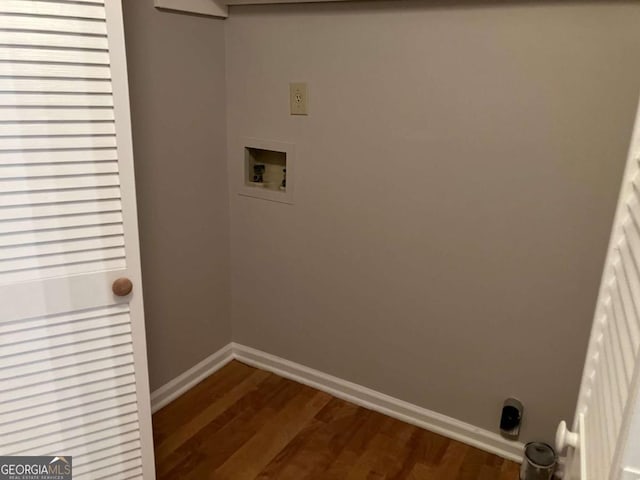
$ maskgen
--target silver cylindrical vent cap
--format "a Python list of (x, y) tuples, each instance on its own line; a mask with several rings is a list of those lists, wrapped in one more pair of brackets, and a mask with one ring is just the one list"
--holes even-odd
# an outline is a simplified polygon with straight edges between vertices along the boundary
[(552, 447), (547, 444), (539, 442), (531, 442), (525, 445), (524, 458), (520, 473), (520, 480), (551, 480), (556, 467), (557, 457), (555, 452)]

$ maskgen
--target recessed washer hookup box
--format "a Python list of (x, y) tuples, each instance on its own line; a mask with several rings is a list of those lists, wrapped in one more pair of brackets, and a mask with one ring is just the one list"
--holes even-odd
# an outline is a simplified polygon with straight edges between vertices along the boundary
[(0, 480), (72, 480), (72, 456), (0, 456)]

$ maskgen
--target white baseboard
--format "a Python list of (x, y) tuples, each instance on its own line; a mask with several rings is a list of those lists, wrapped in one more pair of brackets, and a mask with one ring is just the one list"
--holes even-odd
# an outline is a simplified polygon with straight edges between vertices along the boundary
[(271, 372), (328, 393), (334, 396), (364, 407), (475, 447), (510, 460), (521, 462), (524, 448), (522, 443), (507, 440), (495, 433), (398, 399), (362, 386), (285, 359), (236, 343), (230, 343), (186, 372), (177, 377), (151, 394), (152, 411), (155, 412), (234, 359), (251, 366)]
[(151, 410), (154, 413), (174, 400), (218, 370), (228, 363), (234, 358), (232, 348), (232, 344), (228, 344), (188, 370), (153, 392), (151, 394)]
[(497, 434), (458, 420), (395, 398), (368, 388), (324, 373), (273, 355), (233, 342), (233, 355), (238, 361), (279, 375), (328, 393), (334, 396), (364, 407), (475, 447), (510, 460), (521, 462), (524, 448), (523, 443), (506, 440)]

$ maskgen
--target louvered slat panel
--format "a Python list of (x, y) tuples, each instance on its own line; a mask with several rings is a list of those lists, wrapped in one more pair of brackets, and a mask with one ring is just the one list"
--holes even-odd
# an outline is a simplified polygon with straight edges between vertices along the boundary
[(6, 62), (2, 64), (3, 66), (3, 74), (14, 77), (40, 77), (63, 78), (94, 79), (99, 79), (108, 80), (110, 77), (110, 70), (109, 66), (89, 65), (61, 64)]
[(0, 150), (45, 150), (76, 148), (112, 148), (116, 146), (116, 140), (115, 136), (82, 136), (78, 137), (68, 136), (52, 137), (0, 137)]
[(113, 480), (142, 480), (142, 468), (139, 467), (132, 470), (125, 472), (121, 475), (117, 475)]
[[(629, 269), (638, 269), (638, 264), (637, 262), (640, 257), (640, 237), (636, 229), (631, 225), (626, 225), (622, 227), (624, 228), (626, 244), (631, 256), (632, 264)], [(628, 319), (627, 324), (628, 329), (634, 348), (634, 354), (637, 354), (640, 343), (640, 318), (636, 313), (636, 315)]]
[[(34, 330), (18, 330), (11, 332), (6, 332), (3, 336), (3, 343), (0, 347), (0, 357), (2, 357), (41, 349), (43, 345), (53, 347), (72, 343), (77, 339), (76, 335), (82, 332), (92, 332), (89, 337), (83, 337), (84, 339), (91, 338), (102, 335), (105, 331), (99, 329), (105, 329), (129, 324), (128, 316), (124, 315), (118, 315), (114, 316), (102, 316), (79, 321), (55, 324), (47, 326), (47, 337), (55, 337), (55, 341), (48, 338), (40, 340), (34, 340)], [(113, 334), (127, 333), (127, 330), (121, 331), (113, 329)]]
[(104, 469), (111, 466), (116, 462), (122, 463), (134, 459), (140, 458), (141, 445), (139, 439), (134, 441), (123, 443), (101, 452), (96, 452), (87, 456), (88, 460), (77, 466), (74, 463), (74, 475), (80, 476), (87, 474), (99, 474), (100, 470)]
[(137, 467), (141, 466), (142, 462), (140, 457), (132, 460), (122, 462), (114, 461), (110, 467), (74, 477), (74, 480), (101, 480), (105, 479), (114, 480), (127, 480), (132, 477), (130, 476), (132, 470), (138, 471)]
[(613, 446), (615, 443), (616, 433), (619, 427), (619, 419), (615, 407), (615, 402), (613, 380), (611, 373), (611, 364), (608, 358), (608, 352), (603, 340), (601, 347), (602, 355), (600, 365), (600, 375), (601, 381), (600, 383), (601, 389), (604, 393), (604, 404), (606, 405), (605, 414), (607, 421), (607, 432), (609, 440), (609, 445)]
[[(85, 342), (111, 336), (124, 335), (130, 333), (130, 328), (127, 322), (120, 324), (91, 330), (74, 332), (59, 337), (43, 338), (37, 339), (30, 342), (26, 345), (13, 345), (9, 344), (0, 346), (0, 358), (19, 355), (21, 360), (27, 358), (31, 352), (39, 351), (44, 349), (51, 350), (61, 347), (72, 345), (77, 342)], [(4, 359), (9, 363), (12, 359)]]
[(94, 398), (99, 395), (101, 399), (113, 391), (118, 391), (128, 385), (135, 385), (135, 378), (133, 375), (115, 376), (109, 378), (105, 378), (57, 391), (47, 392), (28, 399), (28, 403), (26, 406), (23, 397), (14, 397), (3, 404), (3, 409), (8, 415), (12, 414), (16, 416), (16, 412), (22, 412), (26, 407), (27, 414), (24, 416), (33, 416), (50, 412), (55, 404), (56, 407), (60, 401), (63, 405), (69, 404), (74, 405), (82, 403), (85, 396), (89, 398)]
[(118, 437), (112, 437), (106, 442), (99, 442), (102, 444), (94, 445), (89, 445), (87, 449), (83, 453), (83, 457), (77, 462), (79, 463), (74, 462), (74, 467), (76, 466), (85, 465), (104, 458), (108, 458), (116, 453), (125, 452), (132, 450), (131, 446), (140, 440), (138, 433), (134, 431), (126, 433)]
[(624, 279), (618, 286), (620, 296), (624, 305), (625, 315), (625, 322), (617, 325), (617, 335), (619, 339), (620, 355), (622, 356), (625, 376), (627, 382), (630, 383), (632, 379), (634, 364), (634, 357), (633, 346), (629, 331), (629, 319), (633, 318), (635, 314), (634, 306), (630, 294), (629, 283), (629, 279), (624, 268), (625, 258), (621, 249), (617, 249), (622, 261), (615, 267), (617, 277)]
[[(124, 242), (122, 227), (122, 214), (118, 211), (109, 211), (101, 212), (102, 208), (97, 207), (90, 214), (77, 214), (62, 216), (35, 218), (25, 218), (0, 222), (0, 226), (5, 233), (0, 235), (0, 281), (5, 281), (9, 278), (20, 278), (24, 281), (33, 278), (44, 278), (39, 275), (57, 275), (60, 269), (50, 270), (54, 267), (61, 267), (68, 264), (70, 271), (77, 272), (82, 270), (82, 264), (86, 264), (87, 272), (98, 266), (123, 266), (125, 261)], [(119, 206), (119, 199), (110, 204), (111, 208)], [(73, 207), (84, 207), (82, 204)]]
[[(84, 36), (64, 34), (48, 33), (32, 31), (28, 32), (12, 31), (0, 31), (0, 44), (5, 45), (24, 47), (64, 48), (73, 49), (86, 49), (108, 51), (108, 42), (106, 37), (102, 36)], [(46, 89), (38, 89), (38, 91), (51, 91)]]
[[(97, 471), (84, 474), (73, 478), (78, 478), (81, 480), (89, 479), (94, 480), (102, 480), (106, 479), (113, 480), (142, 480), (142, 458), (138, 458), (134, 461), (128, 462), (120, 467), (127, 469), (120, 472), (116, 472), (115, 469), (109, 469), (104, 471)], [(94, 475), (100, 475), (99, 477), (95, 477)]]
[(109, 108), (48, 108), (24, 108), (4, 107), (0, 109), (0, 121), (7, 122), (27, 122), (72, 121), (114, 121), (114, 116), (113, 109)]
[(92, 412), (86, 415), (69, 419), (62, 423), (45, 424), (26, 431), (18, 431), (12, 432), (10, 436), (4, 438), (0, 444), (4, 451), (12, 449), (14, 445), (27, 441), (49, 435), (53, 435), (58, 432), (75, 434), (81, 433), (85, 423), (92, 423), (98, 421), (106, 417), (131, 414), (135, 414), (136, 410), (136, 403), (122, 403), (117, 406), (107, 410), (96, 412)]
[[(5, 166), (0, 166), (0, 179), (47, 177), (78, 175), (105, 174), (113, 174), (118, 172), (118, 166), (116, 161), (111, 162), (104, 162), (96, 163), (88, 162), (80, 163), (27, 165)], [(0, 138), (0, 145), (2, 140)]]
[[(623, 357), (623, 339), (619, 336), (618, 332), (628, 324), (627, 313), (624, 309), (620, 292), (621, 289), (620, 282), (616, 279), (610, 287), (610, 293), (612, 301), (612, 312), (613, 316), (607, 326), (606, 336), (611, 353), (615, 360), (615, 367), (614, 371), (617, 377), (624, 385), (621, 391), (622, 396), (620, 401), (625, 401), (627, 392), (628, 383), (630, 379), (626, 372), (626, 363)], [(617, 277), (623, 280), (625, 277)], [(614, 271), (618, 272), (618, 268)]]
[(605, 347), (604, 351), (610, 371), (609, 376), (615, 386), (614, 396), (613, 402), (615, 415), (617, 424), (621, 421), (622, 413), (627, 396), (628, 386), (627, 380), (624, 368), (624, 364), (618, 347), (619, 343), (616, 326), (619, 322), (617, 320), (613, 322), (608, 322), (605, 337)]
[[(126, 344), (131, 342), (131, 336), (126, 332), (122, 333), (123, 328), (119, 326), (112, 329), (113, 336), (108, 338), (99, 338), (95, 335), (84, 335), (85, 339), (81, 345), (74, 345), (64, 344), (49, 349), (48, 358), (57, 358), (66, 356), (74, 353), (76, 354), (104, 348), (111, 348), (120, 345)], [(13, 368), (29, 362), (37, 362), (42, 360), (42, 355), (37, 351), (26, 353), (19, 357), (10, 356), (3, 359), (3, 367), (8, 368)], [(132, 372), (124, 371), (119, 374), (127, 374)], [(4, 399), (4, 401), (8, 401), (11, 397)], [(3, 394), (0, 390), (0, 398)], [(73, 384), (66, 386), (73, 386)]]
[(608, 443), (612, 449), (615, 444), (615, 437), (618, 426), (614, 409), (612, 394), (614, 389), (613, 384), (613, 380), (610, 374), (611, 370), (611, 362), (608, 357), (609, 351), (607, 329), (611, 321), (613, 307), (609, 298), (608, 305), (606, 322), (603, 326), (598, 344), (600, 348), (600, 358), (598, 374), (600, 390), (603, 392), (603, 399), (605, 407), (606, 429), (609, 441)]
[[(74, 457), (73, 463), (74, 469), (74, 479), (82, 472), (88, 473), (92, 464), (99, 468), (104, 468), (104, 464), (98, 465), (97, 462), (114, 456), (118, 454), (132, 451), (140, 448), (140, 443), (139, 424), (135, 422), (126, 425), (116, 430), (117, 434), (94, 442), (76, 446), (70, 445), (65, 445), (65, 451), (74, 451)], [(52, 453), (61, 450), (51, 450)]]
[[(129, 337), (125, 334), (121, 334), (105, 343), (95, 340), (87, 343), (96, 348), (87, 350), (81, 349), (73, 355), (66, 354), (63, 349), (56, 350), (56, 354), (60, 353), (59, 356), (38, 360), (28, 363), (21, 363), (19, 359), (9, 358), (7, 364), (11, 364), (11, 370), (3, 366), (3, 375), (7, 375), (6, 382), (12, 382), (17, 387), (23, 387), (37, 383), (45, 371), (45, 381), (49, 372), (54, 371), (59, 373), (66, 368), (76, 366), (80, 364), (89, 365), (82, 373), (92, 370), (101, 369), (100, 364), (91, 362), (102, 362), (112, 358), (117, 358), (117, 365), (128, 365), (127, 355), (132, 354), (132, 346)], [(11, 410), (10, 405), (3, 405), (3, 412), (0, 416), (9, 415)], [(38, 409), (40, 404), (33, 404), (28, 407)], [(31, 416), (25, 413), (25, 417)], [(59, 398), (60, 402), (64, 398)], [(75, 401), (71, 398), (70, 402)]]
[(108, 52), (104, 51), (70, 50), (38, 48), (14, 47), (0, 47), (0, 61), (46, 62), (61, 63), (86, 64), (109, 65), (109, 57)]
[[(615, 435), (612, 422), (610, 404), (609, 399), (605, 392), (607, 388), (604, 376), (605, 369), (603, 367), (605, 362), (600, 353), (596, 369), (596, 376), (594, 386), (596, 393), (599, 397), (599, 401), (602, 406), (602, 411), (598, 413), (602, 418), (603, 427), (601, 440), (605, 451), (603, 452), (605, 461), (609, 462), (613, 452), (613, 446), (615, 443)], [(600, 338), (599, 346), (602, 342)]]
[(98, 237), (119, 235), (123, 235), (123, 229), (121, 224), (112, 224), (108, 225), (93, 225), (74, 228), (68, 228), (64, 230), (35, 231), (10, 234), (0, 235), (0, 247), (15, 246), (19, 246), (25, 244), (39, 244), (47, 242), (63, 242), (75, 239), (91, 238)]
[[(130, 330), (126, 307), (116, 306), (54, 316), (54, 324), (45, 329), (36, 328), (49, 319), (41, 318), (12, 322), (2, 325), (0, 355), (2, 361), (12, 357), (20, 361), (27, 372), (11, 368), (12, 377), (3, 381), (0, 392), (0, 401), (8, 412), (0, 414), (0, 428), (4, 432), (0, 439), (0, 449), (11, 454), (31, 454), (38, 448), (58, 453), (62, 451), (74, 457), (74, 477), (86, 475), (107, 475), (134, 468), (141, 454), (135, 384), (132, 374), (131, 336), (124, 349), (109, 348), (80, 354), (75, 347), (84, 344), (87, 338), (106, 339)], [(34, 371), (30, 356), (22, 354), (29, 351), (52, 356), (49, 367)], [(68, 344), (64, 356), (58, 356), (57, 346)], [(113, 380), (107, 381), (100, 378), (109, 374)], [(34, 366), (42, 365), (43, 359)], [(54, 347), (43, 349), (48, 344)]]
[[(106, 0), (73, 0), (73, 3), (83, 4), (102, 5), (104, 6)], [(60, 1), (69, 1), (67, 0), (57, 0)]]
[(10, 124), (0, 124), (0, 136), (49, 136), (70, 135), (74, 136), (85, 135), (115, 135), (115, 124), (112, 122), (89, 122), (81, 123), (74, 122), (70, 123), (32, 123)]
[(38, 204), (31, 206), (0, 207), (0, 221), (5, 220), (14, 220), (28, 217), (35, 218), (46, 217), (60, 215), (71, 215), (97, 213), (121, 211), (122, 205), (120, 199), (107, 199), (95, 201), (59, 202), (44, 204)]
[(29, 14), (85, 18), (98, 19), (105, 20), (105, 10), (98, 5), (89, 5), (51, 2), (30, 0), (32, 1), (16, 0), (3, 0), (0, 4), (0, 13)]
[(107, 36), (106, 24), (104, 21), (100, 21), (77, 18), (58, 18), (38, 15), (28, 16), (8, 14), (0, 14), (0, 29), (7, 30), (24, 30), (46, 32), (55, 32), (65, 34), (75, 34), (96, 35)]
[[(132, 351), (130, 320), (127, 305), (113, 305), (78, 312), (0, 323), (3, 342), (0, 346), (0, 371), (5, 379), (0, 386), (0, 398), (3, 408), (0, 418), (0, 449), (8, 454), (32, 454), (36, 451), (62, 453), (74, 457), (74, 478), (105, 471), (111, 467), (115, 471), (132, 468), (141, 451)], [(112, 345), (113, 338), (124, 337), (126, 342), (118, 347)], [(85, 351), (80, 348), (92, 342), (101, 345), (97, 350), (93, 344)]]
[(621, 406), (623, 402), (617, 383), (617, 377), (615, 373), (615, 363), (611, 349), (613, 344), (609, 335), (611, 328), (611, 322), (608, 323), (603, 340), (603, 344), (604, 376), (607, 387), (608, 401), (610, 408), (610, 420), (614, 432), (620, 428), (621, 419), (622, 415)]
[(131, 474), (140, 472), (141, 460), (141, 456), (140, 449), (137, 450), (116, 455), (109, 461), (102, 461), (96, 462), (96, 468), (86, 467), (82, 466), (77, 471), (74, 466), (74, 479), (81, 479), (100, 480), (104, 479), (115, 480), (128, 480), (133, 478)]
[[(11, 450), (6, 450), (8, 455), (28, 454), (29, 452), (46, 450), (49, 451), (67, 451), (66, 444), (74, 441), (83, 440), (94, 433), (99, 436), (107, 436), (122, 425), (137, 421), (137, 413), (130, 413), (122, 415), (111, 412), (105, 412), (104, 417), (100, 420), (90, 424), (85, 425), (84, 430), (76, 429), (72, 431), (64, 432), (58, 432), (51, 434), (46, 437), (41, 437), (30, 439), (12, 444)], [(72, 453), (74, 449), (69, 449)]]
[[(593, 456), (597, 466), (603, 475), (607, 467), (608, 461), (608, 452), (611, 448), (608, 444), (606, 433), (606, 424), (603, 412), (605, 407), (602, 401), (602, 396), (597, 393), (592, 395), (594, 403), (592, 408), (593, 412), (592, 417), (594, 418), (596, 426), (593, 433), (597, 433), (597, 438), (602, 440), (598, 442), (591, 442), (588, 444), (592, 447), (587, 456)], [(594, 380), (593, 384), (595, 391), (599, 392), (596, 385)], [(603, 476), (597, 476), (594, 478), (603, 478)]]
[(42, 272), (49, 268), (70, 265), (101, 263), (102, 262), (112, 260), (124, 259), (124, 248), (101, 248), (97, 250), (75, 252), (67, 252), (60, 254), (45, 255), (12, 260), (4, 260), (0, 262), (0, 270), (2, 274), (0, 278), (11, 276), (11, 278), (18, 278), (22, 281), (26, 281), (41, 278)]
[[(34, 78), (24, 78), (8, 77), (4, 78), (0, 77), (0, 91), (11, 92), (54, 92), (77, 93), (112, 93), (112, 87), (111, 83), (108, 79), (100, 80), (78, 79)], [(0, 39), (2, 38), (0, 31)]]
[(99, 472), (113, 467), (115, 465), (122, 464), (132, 460), (140, 458), (140, 441), (136, 441), (111, 449), (114, 453), (111, 457), (103, 458), (98, 457), (104, 453), (98, 452), (92, 455), (88, 455), (89, 461), (81, 465), (77, 468), (74, 467), (74, 476), (81, 476), (86, 474), (97, 475), (103, 475)]
[[(590, 452), (585, 452), (588, 466), (588, 472), (596, 478), (602, 478), (602, 474), (604, 466), (604, 445), (600, 442), (595, 442)], [(589, 435), (596, 436), (596, 438), (602, 438), (603, 432), (601, 421), (601, 416), (589, 412), (585, 412), (586, 425)], [(598, 411), (602, 408), (597, 395), (593, 395), (593, 383), (591, 389), (591, 394), (587, 400), (591, 411)], [(593, 374), (589, 377), (593, 380)]]
[(39, 190), (53, 190), (73, 188), (93, 188), (119, 185), (119, 176), (115, 174), (105, 174), (107, 175), (64, 176), (53, 178), (48, 178), (10, 179), (0, 179), (0, 191), (7, 193), (27, 192), (31, 192)]
[(0, 261), (21, 259), (38, 258), (41, 256), (58, 255), (84, 251), (99, 251), (116, 247), (124, 247), (124, 240), (119, 236), (106, 237), (78, 240), (48, 245), (31, 245), (0, 249)]
[(102, 411), (106, 411), (135, 403), (136, 398), (135, 392), (116, 397), (114, 396), (107, 396), (92, 402), (85, 401), (78, 406), (66, 409), (62, 409), (58, 408), (44, 415), (32, 418), (22, 418), (18, 421), (10, 422), (2, 426), (5, 429), (10, 429), (16, 432), (26, 431), (23, 437), (19, 435), (13, 437), (13, 440), (20, 441), (29, 437), (28, 436), (39, 429), (42, 434), (49, 433), (58, 429), (63, 424), (67, 424), (72, 427), (74, 421), (81, 420), (87, 416), (97, 414)]
[(74, 0), (76, 4), (77, 3), (86, 4), (91, 4), (104, 5), (106, 0)]
[(17, 106), (18, 107), (113, 107), (113, 100), (111, 94), (41, 94), (28, 92), (30, 93), (0, 93), (0, 108)]
[[(638, 275), (638, 271), (634, 266), (634, 262), (632, 254), (627, 241), (624, 238), (619, 245), (619, 249), (622, 260), (622, 266), (624, 273), (624, 277), (626, 281), (625, 285), (629, 292), (634, 314), (629, 317), (626, 327), (630, 337), (630, 340), (633, 344), (632, 338), (636, 338), (635, 333), (633, 337), (631, 336), (637, 328), (634, 324), (640, 310), (640, 276)], [(634, 348), (637, 346), (634, 342)]]
[[(49, 375), (42, 374), (30, 375), (11, 379), (7, 381), (7, 388), (25, 389), (33, 387), (47, 386), (51, 376), (54, 375), (60, 378), (70, 377), (74, 377), (81, 373), (86, 373), (102, 371), (109, 369), (114, 369), (132, 364), (133, 360), (130, 355), (110, 358), (88, 363), (87, 365), (74, 365), (56, 370), (51, 370), (47, 372)], [(31, 421), (19, 415), (14, 415), (14, 424), (20, 424)], [(84, 401), (81, 407), (86, 406), (86, 411), (90, 410), (88, 402)], [(11, 428), (16, 430), (20, 428), (12, 425)], [(66, 409), (64, 415), (69, 414)], [(54, 409), (53, 414), (58, 414)]]
[(626, 401), (628, 394), (628, 388), (631, 380), (632, 368), (630, 370), (626, 360), (626, 355), (627, 353), (624, 346), (628, 339), (623, 336), (625, 332), (620, 332), (621, 327), (619, 321), (614, 325), (610, 325), (609, 331), (607, 332), (610, 337), (611, 348), (615, 359), (616, 375), (616, 379), (620, 386), (620, 401)]
[(76, 263), (66, 263), (62, 265), (54, 265), (47, 267), (41, 267), (36, 271), (24, 271), (10, 272), (3, 274), (0, 278), (0, 284), (8, 284), (35, 280), (56, 277), (76, 275), (91, 272), (115, 270), (122, 270), (126, 268), (126, 262), (124, 257), (116, 257), (112, 258), (105, 255), (103, 260), (84, 261)]
[(112, 477), (112, 480), (142, 480), (142, 467), (138, 467), (116, 475)]
[(95, 225), (115, 223), (122, 223), (122, 216), (120, 212), (106, 212), (108, 213), (77, 215), (73, 215), (62, 217), (28, 218), (24, 219), (6, 221), (1, 223), (2, 228), (4, 233), (11, 233), (38, 230), (56, 229), (86, 225)]
[[(101, 360), (112, 357), (122, 357), (133, 352), (131, 344), (124, 344), (117, 346), (113, 346), (106, 349), (101, 349), (80, 353), (73, 357), (61, 357), (17, 366), (13, 367), (10, 373), (11, 377), (7, 377), (7, 381), (15, 377), (19, 377), (27, 375), (35, 375), (41, 372), (55, 371), (59, 372), (61, 369), (78, 364), (83, 364), (92, 361)], [(22, 413), (25, 418), (31, 415), (27, 413)], [(0, 423), (2, 423), (3, 414), (0, 414)]]
[(117, 153), (116, 149), (98, 149), (94, 150), (78, 149), (76, 150), (52, 151), (23, 151), (18, 155), (14, 152), (4, 152), (0, 151), (0, 165), (15, 165), (39, 163), (57, 163), (74, 162), (97, 161), (110, 161), (117, 160)]
[(634, 268), (639, 268), (640, 264), (640, 237), (637, 230), (634, 225), (634, 222), (627, 218), (622, 225), (622, 229), (624, 234), (624, 238), (627, 243), (631, 256)]
[[(84, 352), (79, 352), (74, 355), (65, 355), (49, 359), (16, 365), (12, 365), (12, 369), (8, 374), (12, 376), (6, 378), (7, 388), (11, 385), (22, 388), (42, 383), (43, 380), (48, 380), (52, 374), (61, 376), (66, 373), (73, 372), (73, 367), (77, 367), (80, 361), (89, 366), (80, 372), (85, 373), (98, 370), (102, 370), (105, 365), (116, 367), (130, 365), (131, 343), (123, 336), (123, 343), (119, 345), (114, 345)], [(26, 408), (21, 408), (20, 419), (25, 419), (51, 412), (51, 408), (33, 404)], [(14, 411), (13, 415), (8, 406), (4, 405), (0, 418), (4, 419), (3, 424), (18, 420)], [(75, 399), (71, 398), (66, 401), (58, 400), (69, 407), (74, 405)], [(101, 394), (96, 394), (96, 398), (101, 399), (105, 396)], [(7, 374), (6, 368), (3, 373)], [(79, 373), (75, 371), (73, 375)]]
[(632, 161), (636, 163), (636, 165), (634, 165), (634, 171), (632, 176), (630, 182), (634, 189), (634, 194), (637, 198), (638, 194), (640, 185), (640, 171), (638, 168), (640, 165), (640, 156), (638, 156)]
[(94, 308), (89, 311), (83, 310), (75, 312), (69, 312), (62, 314), (24, 319), (9, 322), (3, 321), (0, 317), (0, 334), (26, 330), (34, 330), (48, 326), (83, 320), (88, 320), (101, 317), (129, 315), (129, 307), (125, 304), (117, 304), (106, 307)]
[[(140, 425), (136, 420), (132, 422), (122, 423), (107, 430), (107, 432), (95, 432), (87, 435), (80, 439), (71, 439), (65, 443), (64, 449), (74, 452), (77, 457), (77, 461), (82, 462), (84, 455), (104, 448), (108, 448), (118, 443), (122, 439), (130, 439), (139, 436), (139, 431)], [(48, 445), (41, 451), (50, 452), (45, 455), (55, 455), (55, 453), (63, 450), (62, 446), (57, 443), (52, 445)]]

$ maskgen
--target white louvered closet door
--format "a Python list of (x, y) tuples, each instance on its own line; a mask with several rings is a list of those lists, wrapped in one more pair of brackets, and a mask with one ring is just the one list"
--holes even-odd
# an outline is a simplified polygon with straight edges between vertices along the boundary
[[(0, 455), (52, 455), (73, 456), (74, 480), (155, 479), (140, 269), (124, 39), (120, 0), (76, 0), (70, 1), (0, 0)], [(112, 281), (127, 276), (134, 283), (132, 294), (119, 298), (111, 292)]]
[[(640, 355), (640, 122), (639, 108), (620, 194), (602, 279), (572, 432), (568, 432), (562, 423), (558, 431), (555, 448), (562, 450), (567, 449), (568, 456), (565, 478), (571, 480), (640, 480)], [(637, 433), (629, 426), (637, 422)]]

